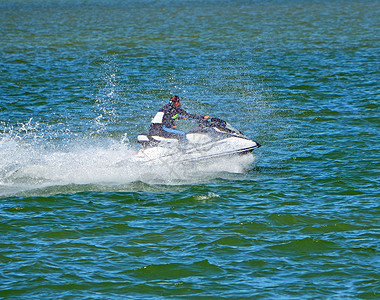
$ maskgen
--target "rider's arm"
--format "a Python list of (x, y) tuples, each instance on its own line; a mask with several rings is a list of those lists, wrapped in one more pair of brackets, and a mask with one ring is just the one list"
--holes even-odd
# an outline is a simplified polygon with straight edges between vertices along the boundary
[(182, 118), (195, 119), (203, 119), (207, 120), (211, 117), (209, 115), (205, 115), (191, 114), (180, 108), (178, 109), (178, 113)]

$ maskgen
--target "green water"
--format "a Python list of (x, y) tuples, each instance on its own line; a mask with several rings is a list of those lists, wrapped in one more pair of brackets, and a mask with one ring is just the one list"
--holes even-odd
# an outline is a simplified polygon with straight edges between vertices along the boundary
[[(379, 130), (380, 2), (371, 0), (303, 1), (222, 1), (147, 1), (0, 0), (0, 299), (378, 299), (380, 291), (379, 260)], [(147, 167), (120, 163), (131, 158), (138, 149), (135, 140), (138, 133), (146, 132), (153, 114), (174, 94), (181, 96), (185, 110), (223, 118), (263, 146), (254, 151), (254, 162), (242, 173), (225, 172), (224, 167), (234, 166), (230, 160), (211, 165), (183, 166), (174, 163)]]

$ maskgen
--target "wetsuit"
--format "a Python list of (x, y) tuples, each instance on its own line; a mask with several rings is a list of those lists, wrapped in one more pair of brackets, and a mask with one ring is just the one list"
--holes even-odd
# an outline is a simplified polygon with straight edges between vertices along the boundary
[(177, 139), (182, 142), (186, 142), (186, 134), (182, 131), (175, 129), (175, 124), (176, 120), (180, 118), (197, 119), (201, 119), (204, 117), (201, 115), (197, 115), (188, 113), (184, 110), (180, 108), (175, 106), (172, 102), (166, 104), (160, 109), (152, 120), (149, 130), (149, 135), (155, 135), (168, 138), (173, 138)]

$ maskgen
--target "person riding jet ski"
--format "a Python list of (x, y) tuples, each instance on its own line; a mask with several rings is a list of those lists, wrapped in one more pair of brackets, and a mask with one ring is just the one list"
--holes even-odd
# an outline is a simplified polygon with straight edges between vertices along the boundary
[(154, 136), (160, 136), (166, 138), (171, 138), (178, 139), (179, 142), (186, 143), (186, 135), (183, 131), (176, 129), (176, 120), (181, 119), (196, 119), (200, 120), (202, 119), (207, 120), (211, 117), (208, 115), (203, 115), (191, 114), (187, 112), (181, 108), (181, 100), (179, 96), (174, 96), (170, 98), (170, 102), (166, 104), (160, 109), (152, 120), (149, 130), (149, 135)]

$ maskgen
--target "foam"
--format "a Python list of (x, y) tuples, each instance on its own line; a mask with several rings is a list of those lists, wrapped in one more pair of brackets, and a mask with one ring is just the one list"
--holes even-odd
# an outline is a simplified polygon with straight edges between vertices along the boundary
[(105, 137), (89, 137), (72, 134), (70, 138), (63, 139), (48, 132), (29, 130), (24, 125), (22, 130), (8, 130), (0, 135), (0, 196), (8, 196), (34, 190), (39, 190), (53, 186), (86, 185), (109, 187), (119, 186), (120, 190), (128, 189), (127, 185), (136, 182), (142, 182), (148, 184), (163, 184), (168, 185), (191, 184), (203, 182), (219, 176), (221, 172), (242, 173), (247, 165), (253, 162), (254, 156), (238, 157), (232, 161), (228, 159), (209, 163), (189, 164), (183, 164), (173, 160), (160, 160), (143, 162), (135, 160), (138, 146), (130, 143), (124, 136), (118, 140)]

